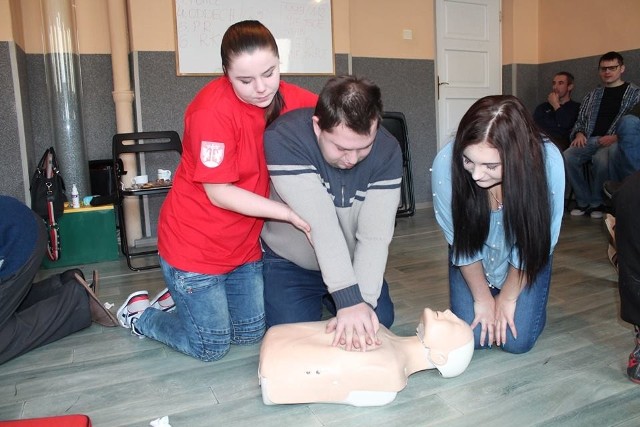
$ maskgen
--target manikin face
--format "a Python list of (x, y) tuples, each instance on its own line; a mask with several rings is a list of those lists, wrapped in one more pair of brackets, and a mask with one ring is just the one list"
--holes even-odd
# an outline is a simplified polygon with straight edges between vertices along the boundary
[(570, 93), (573, 88), (573, 84), (569, 84), (567, 76), (563, 75), (556, 75), (553, 80), (552, 87), (553, 92), (557, 94), (561, 101), (567, 101), (570, 97)]
[(368, 135), (362, 135), (355, 132), (346, 126), (341, 124), (329, 130), (321, 130), (318, 124), (318, 119), (315, 115), (313, 118), (313, 126), (323, 158), (332, 166), (339, 169), (350, 169), (365, 158), (371, 151), (374, 140), (377, 133), (377, 121), (373, 121)]
[(422, 320), (418, 327), (417, 333), (422, 339), (422, 343), (428, 350), (428, 359), (439, 371), (444, 378), (453, 377), (458, 375), (466, 369), (473, 355), (474, 337), (470, 326), (456, 316), (449, 310), (442, 312), (435, 312), (427, 308), (423, 312)]
[(227, 68), (226, 73), (238, 98), (244, 102), (258, 107), (265, 108), (270, 105), (279, 87), (280, 82), (279, 59), (270, 49), (257, 49), (250, 53), (242, 53), (232, 59), (229, 67)]
[(608, 60), (600, 62), (599, 67), (599, 74), (602, 81), (605, 87), (614, 87), (619, 86), (622, 82), (621, 77), (625, 69), (624, 65), (620, 65), (619, 60)]
[(498, 150), (486, 141), (483, 141), (476, 144), (470, 145), (463, 151), (463, 156), (462, 160), (464, 169), (471, 174), (471, 176), (478, 186), (482, 188), (490, 188), (502, 182), (502, 162)]
[(425, 308), (425, 326), (424, 343), (427, 348), (446, 352), (458, 348), (469, 340), (468, 332), (469, 328), (468, 324), (459, 318), (449, 310), (441, 311), (435, 311)]

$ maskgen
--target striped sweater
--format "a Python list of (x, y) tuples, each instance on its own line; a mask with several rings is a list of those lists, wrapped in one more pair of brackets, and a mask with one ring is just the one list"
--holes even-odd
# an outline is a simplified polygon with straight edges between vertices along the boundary
[(397, 141), (381, 126), (378, 131), (369, 155), (352, 169), (346, 170), (334, 168), (325, 161), (319, 148), (312, 124), (313, 109), (299, 109), (281, 116), (265, 132), (264, 140), (266, 157), (272, 185), (271, 199), (283, 201), (311, 225), (313, 246), (309, 243), (304, 234), (286, 222), (266, 221), (261, 238), (278, 255), (305, 269), (320, 271), (338, 309), (351, 306), (364, 301), (375, 308), (380, 292), (390, 244), (393, 235), (396, 213), (399, 203), (402, 172), (402, 155)]

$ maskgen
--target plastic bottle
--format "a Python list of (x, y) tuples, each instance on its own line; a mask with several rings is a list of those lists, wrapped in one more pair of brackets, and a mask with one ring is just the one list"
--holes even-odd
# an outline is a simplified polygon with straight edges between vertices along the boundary
[(72, 184), (71, 198), (71, 202), (72, 208), (78, 208), (80, 207), (79, 194), (76, 184)]

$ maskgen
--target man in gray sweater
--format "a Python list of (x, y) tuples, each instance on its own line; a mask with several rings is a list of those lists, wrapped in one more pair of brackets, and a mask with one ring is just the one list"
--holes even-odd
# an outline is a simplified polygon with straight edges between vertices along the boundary
[(283, 201), (311, 225), (311, 243), (303, 233), (286, 223), (267, 221), (263, 230), (266, 325), (321, 320), (323, 303), (335, 317), (329, 323), (327, 332), (335, 332), (333, 344), (363, 351), (379, 343), (375, 335), (381, 322), (389, 328), (395, 318), (387, 284), (383, 277), (400, 197), (402, 169), (402, 154), (397, 141), (381, 125), (382, 103), (379, 87), (370, 81), (350, 76), (331, 78), (321, 92), (316, 108), (295, 110), (277, 119), (266, 131), (264, 139), (266, 157), (272, 185), (271, 198)]

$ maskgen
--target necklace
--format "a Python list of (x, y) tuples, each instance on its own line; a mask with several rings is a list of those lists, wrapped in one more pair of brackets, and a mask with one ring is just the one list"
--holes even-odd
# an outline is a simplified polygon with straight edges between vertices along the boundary
[(492, 197), (495, 201), (497, 204), (497, 210), (499, 211), (503, 209), (503, 205), (493, 193), (491, 190), (487, 190)]

